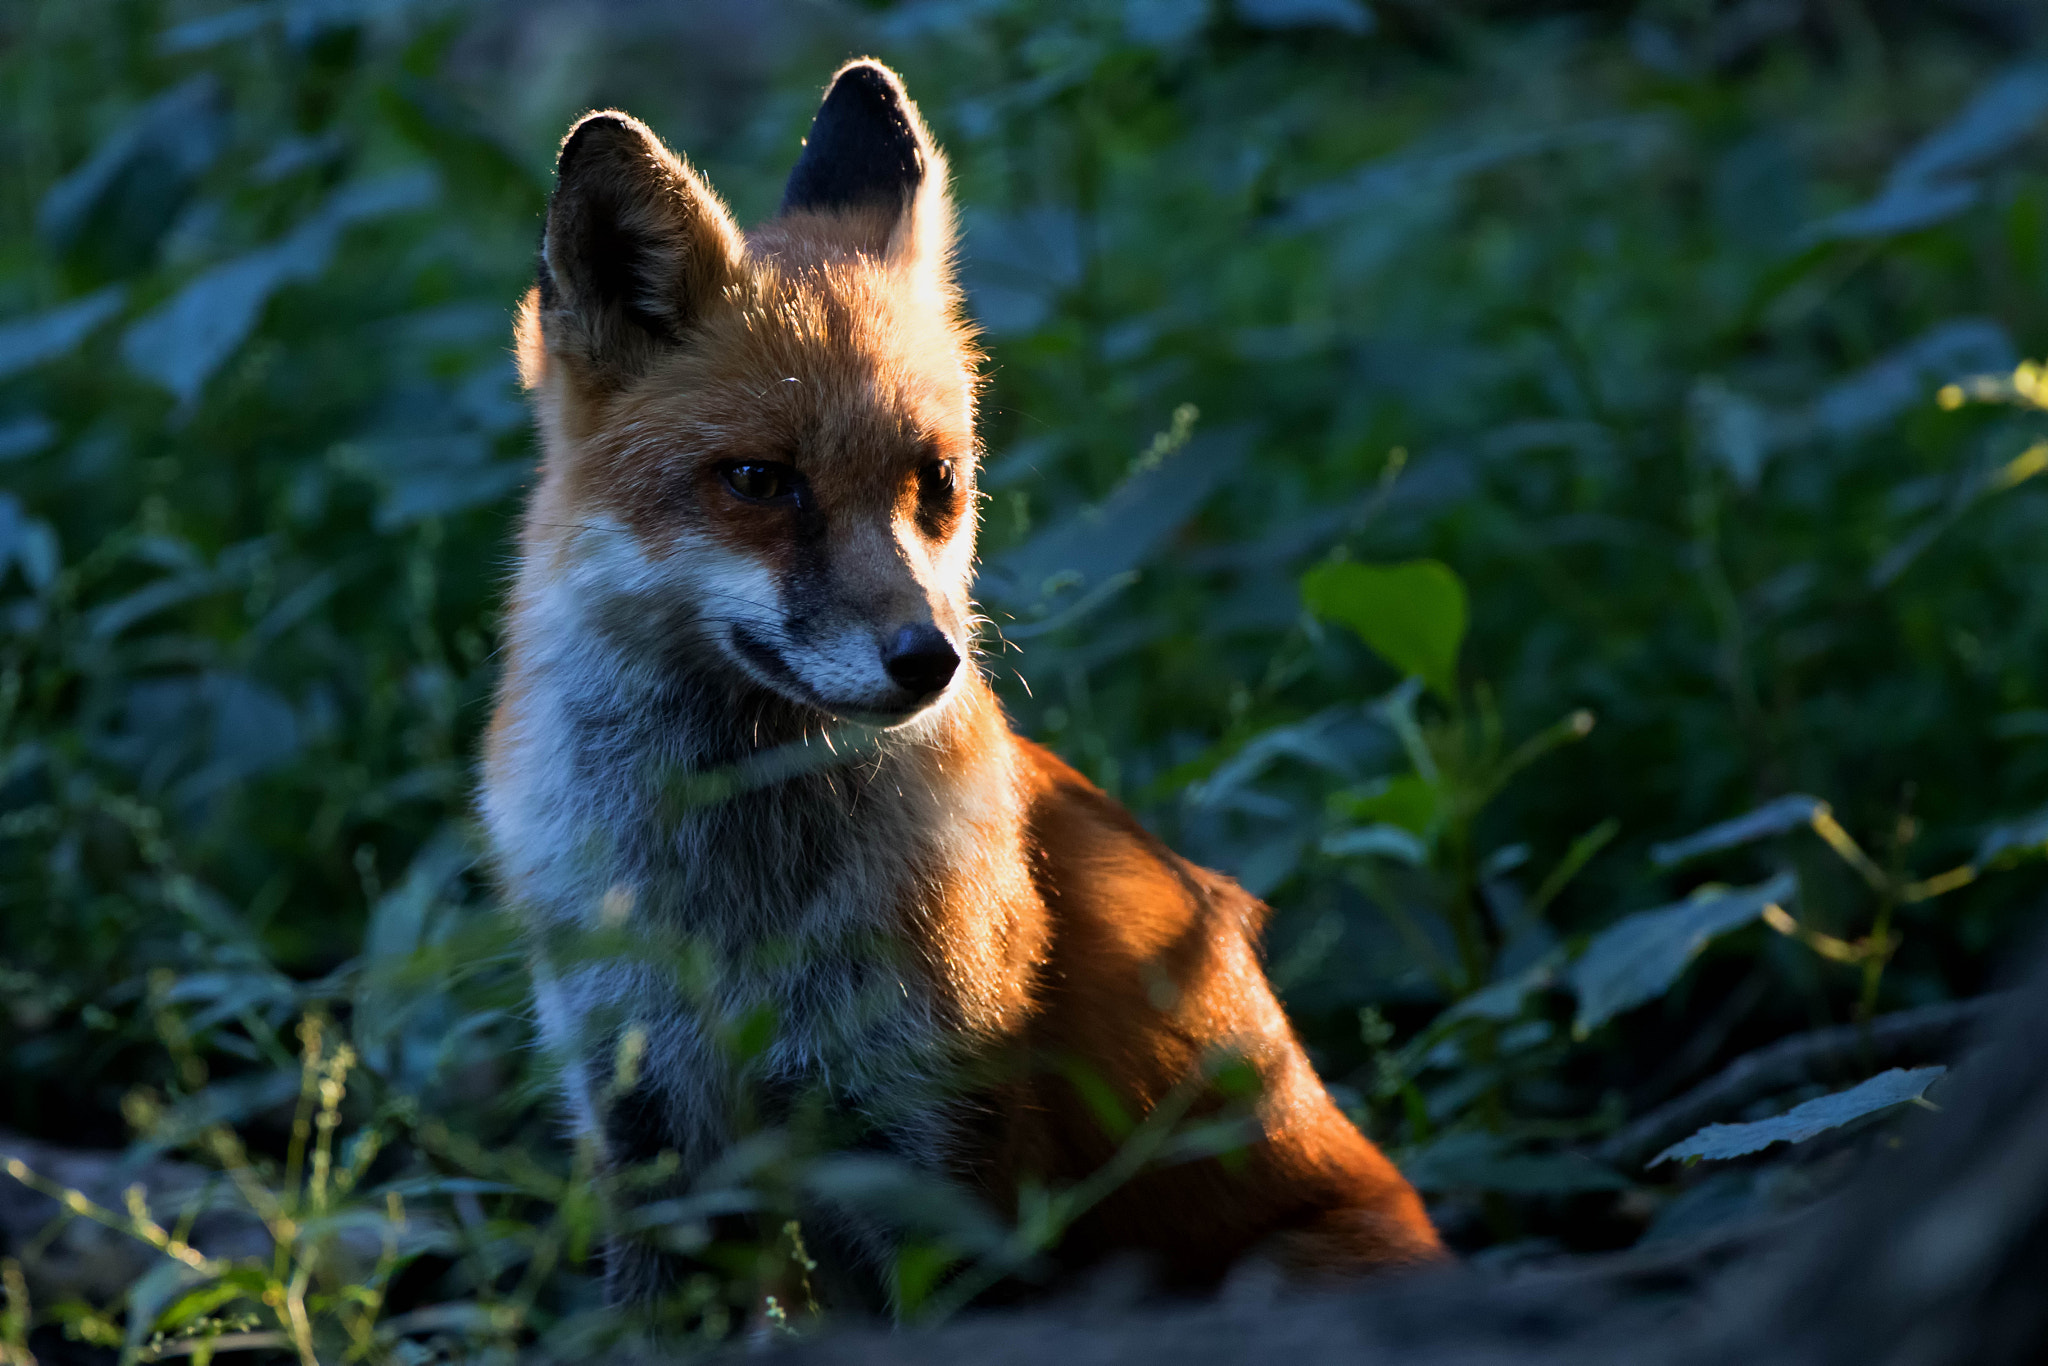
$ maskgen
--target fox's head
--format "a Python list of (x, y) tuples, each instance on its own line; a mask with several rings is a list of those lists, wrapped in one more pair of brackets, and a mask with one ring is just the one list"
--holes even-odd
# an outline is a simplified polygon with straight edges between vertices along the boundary
[(899, 80), (877, 62), (856, 61), (836, 74), (773, 219), (744, 234), (706, 183), (638, 121), (612, 111), (581, 119), (562, 144), (536, 287), (521, 310), (521, 375), (535, 395), (546, 450), (544, 480), (529, 509), (518, 614), (570, 615), (636, 666), (712, 673), (815, 713), (897, 722), (931, 707), (967, 670), (974, 519), (974, 352), (950, 276), (951, 218), (945, 164)]

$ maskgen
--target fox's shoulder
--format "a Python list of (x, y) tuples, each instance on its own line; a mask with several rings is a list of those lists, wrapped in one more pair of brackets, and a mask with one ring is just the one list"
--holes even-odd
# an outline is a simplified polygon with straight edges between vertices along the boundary
[(1181, 858), (1144, 827), (1125, 807), (1044, 746), (1020, 737), (1016, 741), (1025, 800), (1026, 847), (1039, 888), (1053, 917), (1067, 934), (1084, 934), (1095, 949), (1149, 956), (1190, 935), (1226, 934), (1253, 940), (1263, 928), (1268, 909), (1230, 878)]

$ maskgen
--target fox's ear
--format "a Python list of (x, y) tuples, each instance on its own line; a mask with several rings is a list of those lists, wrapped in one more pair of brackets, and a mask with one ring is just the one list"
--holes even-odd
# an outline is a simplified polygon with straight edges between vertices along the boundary
[(833, 78), (787, 184), (780, 211), (839, 216), (857, 248), (896, 259), (930, 272), (936, 282), (944, 275), (951, 246), (952, 222), (946, 163), (896, 74), (873, 59), (859, 59), (843, 67)]
[(599, 386), (614, 386), (641, 372), (652, 359), (681, 341), (697, 318), (735, 277), (743, 247), (729, 213), (701, 179), (638, 120), (609, 110), (584, 116), (565, 138), (558, 160), (557, 184), (549, 204), (539, 276), (538, 316), (548, 355), (566, 361)]

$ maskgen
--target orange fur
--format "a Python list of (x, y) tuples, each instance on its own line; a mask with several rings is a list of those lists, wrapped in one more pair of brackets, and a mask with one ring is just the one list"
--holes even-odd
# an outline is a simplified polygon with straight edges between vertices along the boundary
[[(1417, 1195), (1388, 1161), (1332, 1103), (1304, 1054), (1257, 963), (1255, 942), (1267, 909), (1229, 879), (1178, 859), (1093, 785), (1044, 749), (1006, 734), (986, 740), (1018, 747), (1029, 772), (1028, 846), (1046, 919), (1047, 958), (1038, 975), (1038, 1006), (1026, 1031), (1034, 1054), (1080, 1061), (1142, 1113), (1219, 1053), (1243, 1059), (1258, 1076), (1257, 1137), (1233, 1163), (1209, 1159), (1150, 1172), (1109, 1199), (1069, 1239), (1082, 1254), (1137, 1247), (1154, 1254), (1174, 1280), (1200, 1282), (1220, 1274), (1236, 1256), (1261, 1245), (1296, 1271), (1324, 1271), (1426, 1260), (1440, 1251)], [(1073, 1089), (1038, 1071), (1013, 1090), (1004, 1123), (1006, 1150), (988, 1165), (998, 1186), (1049, 1171), (1071, 1181), (1111, 1155), (1106, 1136)]]

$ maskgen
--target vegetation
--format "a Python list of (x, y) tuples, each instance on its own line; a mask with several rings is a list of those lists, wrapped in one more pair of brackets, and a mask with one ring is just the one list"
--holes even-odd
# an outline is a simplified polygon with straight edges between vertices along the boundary
[[(1023, 1210), (976, 1211), (784, 1130), (763, 1130), (698, 1189), (636, 1213), (646, 1173), (604, 1180), (561, 1137), (527, 1024), (523, 952), (492, 905), (468, 805), (512, 517), (534, 455), (507, 348), (511, 306), (527, 283), (554, 138), (582, 106), (623, 103), (692, 155), (747, 219), (767, 213), (830, 66), (862, 49), (898, 64), (951, 155), (963, 206), (962, 266), (993, 357), (983, 419), (985, 657), (1021, 729), (1054, 745), (1189, 856), (1232, 872), (1276, 907), (1268, 964), (1327, 1079), (1427, 1192), (1447, 1235), (1486, 1258), (1624, 1245), (1810, 1196), (1819, 1180), (1802, 1144), (1694, 1167), (1601, 1161), (1599, 1139), (1748, 1050), (1796, 1032), (1977, 994), (2037, 917), (2048, 838), (2048, 379), (2025, 358), (2048, 349), (2048, 84), (2025, 5), (1669, 1), (1533, 5), (1343, 0), (934, 0), (780, 15), (705, 3), (668, 22), (629, 7), (466, 7), (429, 0), (96, 0), (14, 6), (0, 20), (0, 737), (0, 1118), (33, 1138), (176, 1154), (219, 1175), (173, 1208), (59, 1198), (162, 1254), (112, 1302), (37, 1277), (38, 1244), (8, 1249), (0, 1359), (584, 1359), (613, 1324), (596, 1306), (600, 1240), (635, 1227), (699, 1258), (666, 1322), (709, 1338), (808, 1319), (800, 1190), (914, 1209), (896, 1286), (907, 1314), (951, 1312), (967, 1289), (1022, 1270), (1099, 1189), (1038, 1192)], [(1134, 1129), (1118, 1174), (1208, 1143), (1163, 1114)], [(255, 1221), (263, 1249), (233, 1256), (189, 1242), (201, 1204)], [(1932, 1078), (1909, 1073), (1822, 1108), (1828, 1125), (1919, 1095)], [(1698, 1150), (1735, 1154), (1813, 1128), (1808, 1111)], [(755, 1212), (758, 1242), (713, 1239), (714, 1215)], [(1758, 1122), (1832, 1089), (1820, 1083), (1763, 1097)]]

